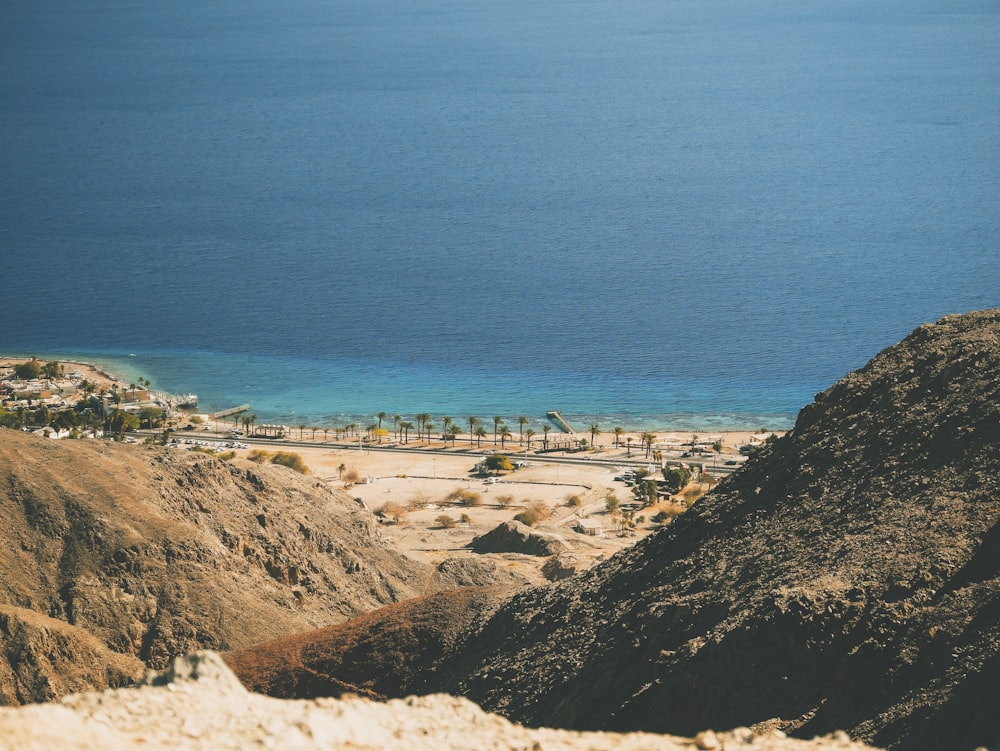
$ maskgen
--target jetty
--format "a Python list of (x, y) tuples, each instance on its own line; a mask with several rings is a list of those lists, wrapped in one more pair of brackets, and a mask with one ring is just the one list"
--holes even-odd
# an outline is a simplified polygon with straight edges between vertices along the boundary
[(222, 410), (214, 413), (210, 416), (212, 420), (217, 420), (227, 416), (244, 412), (249, 411), (251, 405), (246, 404)]
[(547, 411), (547, 417), (562, 431), (570, 435), (576, 435), (576, 431), (572, 427), (561, 415), (559, 411)]

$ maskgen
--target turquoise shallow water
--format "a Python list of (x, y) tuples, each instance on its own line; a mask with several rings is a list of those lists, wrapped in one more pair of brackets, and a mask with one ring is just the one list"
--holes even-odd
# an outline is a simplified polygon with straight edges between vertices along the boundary
[[(155, 387), (173, 393), (197, 392), (199, 396), (199, 411), (210, 412), (247, 403), (263, 420), (290, 424), (324, 425), (371, 424), (379, 411), (410, 417), (419, 412), (432, 413), (439, 427), (443, 415), (465, 425), (469, 415), (489, 421), (498, 414), (510, 425), (522, 414), (529, 419), (529, 426), (539, 431), (548, 410), (558, 409), (578, 430), (597, 422), (605, 431), (617, 426), (640, 429), (708, 430), (737, 429), (787, 429), (795, 416), (787, 408), (799, 395), (790, 389), (784, 396), (770, 392), (748, 395), (737, 382), (705, 392), (702, 382), (668, 383), (662, 379), (652, 383), (622, 378), (610, 399), (606, 383), (601, 381), (568, 383), (559, 373), (502, 373), (494, 376), (421, 366), (377, 366), (361, 363), (337, 364), (299, 359), (220, 355), (216, 353), (137, 353), (133, 355), (66, 351), (48, 356), (92, 362), (127, 381), (150, 377)], [(746, 411), (747, 403), (764, 409)]]
[(1000, 211), (1000, 10), (991, 2), (654, 1), (576, 2), (393, 0), (370, 7), (350, 2), (183, 0), (170, 4), (53, 0), (8, 8), (0, 32), (0, 280), (0, 351), (44, 355), (74, 353), (147, 376), (166, 391), (198, 391), (206, 410), (247, 402), (268, 420), (352, 422), (377, 412), (532, 416), (556, 408), (580, 421), (643, 427), (785, 427), (812, 396), (920, 324), (950, 313), (1000, 305)]

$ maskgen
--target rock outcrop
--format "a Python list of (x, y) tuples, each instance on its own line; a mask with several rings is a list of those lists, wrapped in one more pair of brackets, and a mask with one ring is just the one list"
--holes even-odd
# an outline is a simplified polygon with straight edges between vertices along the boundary
[(866, 747), (836, 735), (810, 743), (788, 739), (778, 732), (759, 734), (743, 729), (728, 733), (702, 732), (695, 740), (647, 734), (620, 735), (525, 728), (484, 712), (467, 700), (440, 695), (378, 703), (359, 698), (339, 700), (284, 701), (247, 693), (215, 653), (203, 652), (175, 660), (163, 674), (152, 676), (143, 687), (69, 696), (60, 703), (0, 710), (0, 751), (91, 751), (132, 751), (138, 747), (152, 751), (221, 751), (260, 748), (278, 751), (385, 751), (460, 751), (544, 749), (551, 751), (689, 751), (693, 749), (746, 749), (750, 751), (864, 751)]
[(517, 553), (535, 556), (550, 556), (566, 551), (567, 547), (565, 540), (556, 534), (539, 532), (516, 520), (512, 520), (500, 524), (488, 532), (473, 539), (470, 546), (473, 551), (479, 553)]
[(142, 677), (147, 668), (137, 659), (113, 652), (101, 641), (84, 630), (26, 609), (0, 605), (0, 704), (9, 705), (52, 700), (65, 695), (91, 689), (113, 688), (130, 685)]
[(644, 730), (689, 734), (701, 727), (773, 724), (805, 737), (839, 728), (875, 744), (902, 749), (1000, 747), (1000, 718), (995, 711), (1000, 665), (1000, 309), (947, 318), (920, 328), (823, 393), (800, 413), (795, 427), (661, 532), (567, 582), (518, 594), (497, 611), (450, 661), (450, 676), (437, 687), (467, 697), (516, 721), (581, 729)]

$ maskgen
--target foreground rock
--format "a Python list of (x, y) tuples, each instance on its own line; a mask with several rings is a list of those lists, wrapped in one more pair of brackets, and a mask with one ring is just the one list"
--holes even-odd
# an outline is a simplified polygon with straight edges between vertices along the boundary
[(550, 751), (689, 751), (693, 748), (744, 748), (750, 751), (862, 751), (866, 748), (839, 735), (809, 743), (785, 739), (779, 734), (756, 735), (746, 730), (717, 734), (705, 731), (695, 741), (647, 734), (618, 735), (523, 728), (483, 711), (467, 700), (440, 695), (378, 703), (356, 698), (345, 700), (283, 701), (247, 693), (215, 653), (204, 652), (176, 660), (165, 673), (151, 678), (146, 687), (70, 696), (61, 703), (0, 710), (0, 751), (49, 751), (54, 748), (70, 751), (99, 748), (105, 751), (129, 751), (139, 747), (153, 750), (204, 751), (253, 748), (321, 751), (350, 748), (359, 751), (460, 751), (544, 749)]
[[(390, 548), (367, 511), (323, 483), (281, 467), (222, 461), (200, 454), (95, 441), (54, 441), (0, 428), (0, 608), (0, 703), (50, 700), (69, 691), (118, 685), (135, 672), (135, 664), (121, 665), (127, 657), (151, 667), (162, 667), (170, 656), (201, 648), (236, 649), (288, 634), (341, 622), (380, 606), (456, 585), (448, 574), (413, 562)], [(43, 625), (29, 614), (61, 621), (66, 627)], [(475, 578), (476, 572), (463, 572), (463, 582)], [(101, 650), (123, 657), (111, 661)]]
[(690, 734), (702, 727), (771, 724), (806, 737), (840, 728), (876, 744), (901, 749), (1000, 747), (1000, 718), (995, 709), (1000, 674), (1000, 309), (950, 318), (922, 328), (822, 394), (800, 414), (794, 429), (662, 531), (588, 572), (560, 584), (519, 594), (498, 610), (450, 661), (451, 676), (436, 686), (521, 722), (584, 729), (645, 730)]

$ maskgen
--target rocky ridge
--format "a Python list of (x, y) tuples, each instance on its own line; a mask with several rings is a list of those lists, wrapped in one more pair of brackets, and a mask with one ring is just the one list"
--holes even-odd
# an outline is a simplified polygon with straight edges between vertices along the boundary
[(729, 733), (702, 732), (694, 739), (642, 734), (581, 733), (546, 729), (528, 729), (486, 713), (465, 699), (437, 695), (378, 703), (359, 698), (285, 701), (247, 693), (215, 653), (202, 652), (174, 660), (164, 673), (151, 675), (143, 687), (69, 696), (59, 703), (0, 710), (0, 751), (80, 751), (99, 748), (109, 751), (130, 751), (138, 747), (176, 751), (220, 751), (256, 748), (289, 751), (331, 751), (350, 748), (359, 751), (479, 751), (487, 748), (499, 751), (690, 751), (694, 749), (745, 749), (749, 751), (864, 751), (866, 747), (838, 734), (811, 742), (791, 740), (776, 732), (757, 734), (743, 728)]
[(820, 395), (799, 414), (796, 427), (665, 529), (590, 571), (556, 586), (520, 593), (498, 610), (456, 655), (440, 687), (521, 722), (584, 729), (639, 730), (690, 733), (699, 727), (773, 724), (806, 736), (839, 728), (877, 745), (909, 749), (1000, 747), (1000, 721), (995, 712), (996, 681), (1000, 675), (1000, 309), (952, 317), (922, 327)]

